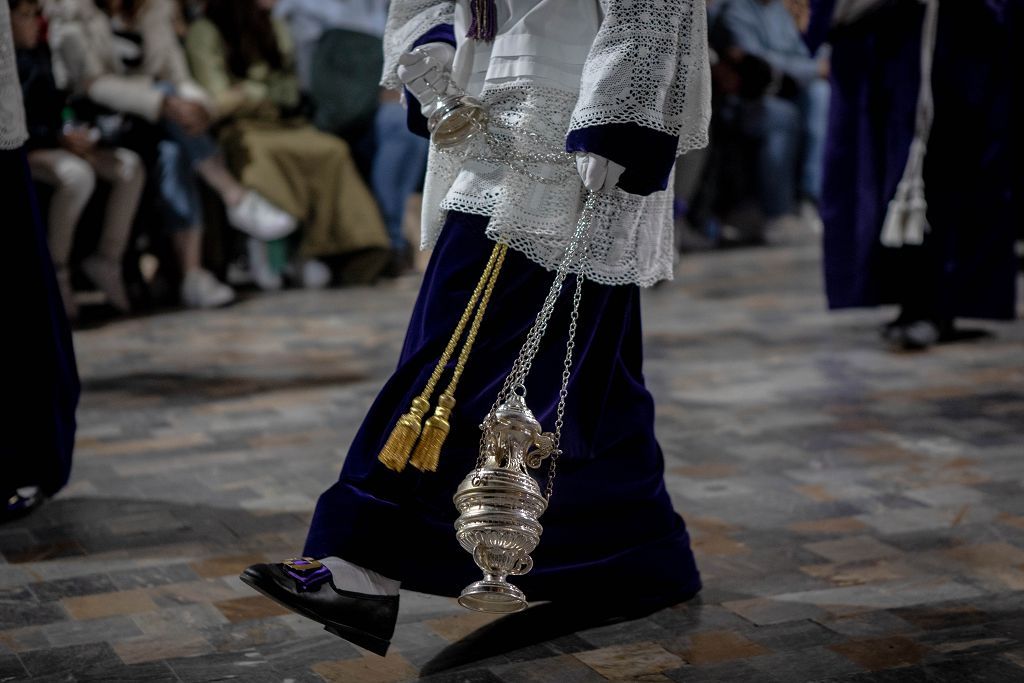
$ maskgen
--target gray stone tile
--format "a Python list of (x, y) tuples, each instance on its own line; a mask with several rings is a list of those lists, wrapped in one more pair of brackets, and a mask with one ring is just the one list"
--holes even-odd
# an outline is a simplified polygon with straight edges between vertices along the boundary
[(10, 681), (23, 679), (29, 675), (17, 656), (0, 654), (0, 681)]

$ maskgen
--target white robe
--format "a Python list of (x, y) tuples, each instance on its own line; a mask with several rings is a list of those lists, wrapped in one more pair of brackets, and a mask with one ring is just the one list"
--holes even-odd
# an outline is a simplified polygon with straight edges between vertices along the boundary
[[(564, 150), (569, 131), (612, 123), (630, 123), (679, 137), (678, 154), (706, 144), (710, 94), (704, 0), (497, 0), (497, 34), (493, 43), (464, 39), (470, 22), (469, 0), (394, 0), (385, 37), (384, 86), (398, 87), (397, 59), (414, 41), (438, 24), (453, 23), (457, 42), (452, 80), (490, 106), (493, 134), (520, 150), (538, 153)], [(482, 140), (455, 154), (431, 150), (424, 200), (423, 247), (434, 244), (448, 209), (489, 216), (488, 237), (505, 243), (546, 268), (557, 268), (576, 223), (584, 191), (571, 160), (560, 166), (533, 165), (530, 173), (551, 179), (540, 183), (499, 159)], [(593, 221), (590, 255), (582, 270), (584, 276), (606, 285), (635, 284), (646, 286), (671, 277), (673, 260), (673, 198), (671, 189), (642, 197), (616, 189), (601, 194)]]

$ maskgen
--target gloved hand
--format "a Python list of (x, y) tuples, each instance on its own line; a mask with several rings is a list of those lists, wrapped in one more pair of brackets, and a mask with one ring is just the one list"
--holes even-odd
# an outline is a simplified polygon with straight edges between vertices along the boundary
[(576, 166), (584, 186), (591, 191), (604, 191), (615, 187), (626, 168), (606, 158), (592, 153), (576, 152)]
[(446, 92), (450, 79), (451, 70), (455, 54), (455, 48), (445, 42), (431, 42), (417, 47), (399, 57), (398, 77), (409, 91), (420, 103), (422, 114), (427, 118), (433, 111), (438, 97)]

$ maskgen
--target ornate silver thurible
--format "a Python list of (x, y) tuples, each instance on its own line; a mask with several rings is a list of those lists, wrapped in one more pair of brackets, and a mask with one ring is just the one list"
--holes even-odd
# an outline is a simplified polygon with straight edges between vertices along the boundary
[[(590, 193), (546, 299), (494, 404), (483, 422), (480, 452), (476, 466), (463, 480), (452, 499), (460, 515), (455, 523), (456, 535), (461, 546), (471, 554), (485, 576), (464, 589), (458, 600), (462, 606), (478, 611), (504, 613), (520, 611), (528, 605), (522, 590), (507, 581), (507, 577), (529, 573), (533, 566), (531, 554), (538, 544), (543, 530), (538, 520), (546, 509), (552, 493), (572, 361), (583, 279), (577, 274), (554, 431), (546, 433), (526, 403), (526, 380), (566, 277), (574, 265), (580, 265), (587, 254), (585, 243), (596, 196)], [(546, 487), (543, 491), (527, 469), (538, 469), (546, 458), (549, 464)]]

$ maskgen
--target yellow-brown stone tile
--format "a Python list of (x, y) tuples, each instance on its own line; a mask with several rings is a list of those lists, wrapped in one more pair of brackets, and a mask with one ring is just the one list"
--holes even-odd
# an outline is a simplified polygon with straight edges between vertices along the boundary
[(928, 650), (922, 645), (901, 635), (881, 638), (856, 640), (827, 646), (832, 650), (846, 657), (857, 664), (867, 669), (874, 671), (902, 666), (917, 664), (921, 662)]
[(143, 588), (124, 591), (65, 598), (61, 601), (65, 609), (73, 619), (80, 620), (92, 619), (120, 615), (133, 614), (156, 610), (157, 606), (147, 592)]
[(156, 661), (169, 658), (195, 656), (212, 652), (213, 648), (209, 642), (200, 636), (195, 635), (183, 636), (173, 637), (161, 637), (153, 638), (149, 637), (135, 638), (113, 643), (112, 647), (122, 661), (126, 664), (135, 664), (145, 662)]
[(261, 595), (255, 595), (251, 597), (237, 598), (230, 600), (215, 602), (214, 606), (232, 623), (283, 615), (288, 614), (289, 610)]
[(500, 617), (501, 615), (469, 611), (467, 611), (435, 619), (428, 620), (424, 622), (428, 627), (440, 636), (451, 642), (457, 641)]
[(670, 473), (676, 475), (691, 478), (710, 478), (710, 479), (731, 477), (736, 474), (738, 469), (735, 465), (724, 463), (703, 463), (705, 464), (679, 466), (671, 468)]
[(318, 662), (311, 667), (314, 672), (330, 683), (398, 683), (418, 679), (418, 671), (398, 652), (390, 652), (385, 658), (372, 655), (344, 660)]
[(865, 523), (853, 517), (836, 517), (816, 520), (811, 520), (792, 523), (788, 525), (788, 529), (797, 533), (816, 534), (834, 534), (857, 533), (867, 528)]
[(696, 665), (711, 664), (733, 660), (749, 658), (769, 654), (773, 651), (748, 639), (737, 632), (724, 630), (695, 633), (688, 637), (678, 650), (674, 649), (686, 662)]
[(253, 564), (264, 562), (263, 554), (246, 554), (244, 555), (233, 555), (210, 558), (195, 562), (188, 565), (202, 578), (217, 578), (225, 576), (236, 576), (247, 567)]
[(661, 672), (680, 667), (684, 663), (679, 656), (668, 651), (661, 646), (650, 642), (641, 642), (607, 647), (589, 651), (574, 653), (575, 657), (604, 677), (613, 680), (642, 680), (642, 677), (661, 674)]

